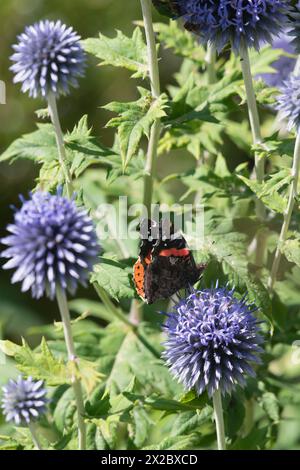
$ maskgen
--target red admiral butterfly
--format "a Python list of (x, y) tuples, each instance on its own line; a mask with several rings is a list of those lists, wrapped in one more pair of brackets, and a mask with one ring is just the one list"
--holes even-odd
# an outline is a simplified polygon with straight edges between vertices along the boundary
[(134, 280), (137, 292), (140, 297), (149, 304), (161, 299), (169, 298), (179, 290), (188, 287), (198, 281), (206, 266), (196, 264), (194, 258), (187, 245), (186, 241), (183, 236), (175, 236), (173, 227), (165, 219), (159, 223), (145, 219), (140, 223), (141, 242), (139, 258), (134, 266)]

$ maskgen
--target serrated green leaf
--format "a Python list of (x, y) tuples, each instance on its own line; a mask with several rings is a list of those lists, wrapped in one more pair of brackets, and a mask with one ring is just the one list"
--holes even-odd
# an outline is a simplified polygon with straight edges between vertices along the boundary
[(124, 35), (121, 31), (117, 31), (116, 37), (112, 38), (99, 34), (99, 38), (90, 38), (82, 41), (83, 46), (86, 51), (101, 60), (100, 65), (111, 65), (117, 67), (122, 67), (129, 70), (134, 73), (133, 77), (139, 77), (146, 78), (148, 69), (147, 48), (143, 39), (143, 35), (140, 28), (136, 28), (131, 38)]
[(255, 193), (258, 198), (262, 200), (264, 204), (272, 210), (282, 214), (286, 210), (287, 202), (288, 198), (284, 191), (288, 187), (292, 180), (292, 176), (290, 170), (286, 168), (270, 176), (267, 181), (259, 184), (256, 180), (252, 180), (240, 175), (239, 174), (239, 178)]
[(107, 164), (105, 160), (110, 157), (120, 157), (112, 150), (102, 145), (98, 138), (92, 135), (92, 129), (88, 127), (88, 118), (85, 114), (71, 132), (66, 134), (65, 139), (65, 145), (68, 152), (69, 150), (69, 158), (72, 163), (70, 171), (78, 178), (89, 166), (96, 164)]
[(33, 160), (38, 163), (49, 162), (57, 158), (57, 150), (54, 130), (52, 124), (37, 124), (38, 129), (32, 133), (26, 134), (14, 141), (0, 157), (0, 162), (7, 161), (13, 161), (17, 159), (22, 158)]
[(74, 372), (74, 376), (81, 380), (83, 386), (89, 395), (98, 383), (103, 379), (104, 375), (98, 372), (97, 368), (97, 364), (93, 363), (90, 361), (85, 360), (81, 358), (79, 361), (79, 365)]
[(267, 317), (270, 322), (271, 326), (271, 334), (273, 334), (273, 329), (272, 304), (271, 300), (270, 293), (261, 280), (250, 273), (245, 280), (245, 285), (247, 289), (248, 297), (249, 301), (254, 303), (259, 310)]
[(207, 237), (207, 243), (204, 249), (208, 250), (209, 253), (222, 264), (225, 274), (229, 274), (233, 283), (238, 285), (242, 279), (246, 280), (248, 273), (248, 262), (246, 254), (246, 236), (236, 232), (231, 233), (217, 234), (212, 234)]
[(190, 450), (196, 447), (199, 440), (199, 435), (194, 433), (187, 436), (171, 436), (164, 439), (159, 443), (149, 446), (143, 448), (142, 450)]
[(295, 263), (299, 268), (300, 266), (300, 235), (299, 238), (297, 237), (293, 239), (289, 239), (284, 242), (280, 247), (281, 252), (284, 254), (288, 261), (292, 262), (290, 263)]
[(124, 171), (130, 162), (133, 156), (137, 154), (139, 144), (143, 136), (149, 138), (151, 126), (159, 119), (166, 115), (165, 111), (168, 100), (166, 95), (162, 95), (157, 99), (153, 99), (151, 93), (139, 87), (141, 98), (135, 102), (125, 103), (113, 102), (103, 107), (106, 109), (119, 114), (119, 116), (110, 120), (107, 125), (109, 127), (117, 127)]
[(54, 421), (57, 428), (61, 433), (67, 433), (71, 431), (74, 425), (76, 409), (76, 405), (73, 388), (68, 388), (62, 395), (56, 405), (53, 416)]
[(141, 406), (135, 406), (131, 412), (132, 417), (133, 421), (134, 432), (133, 441), (137, 448), (141, 448), (144, 444), (147, 438), (154, 423), (150, 418), (147, 413), (145, 409)]
[(51, 351), (45, 339), (43, 338), (39, 349), (35, 351), (31, 350), (27, 343), (23, 340), (22, 346), (16, 345), (8, 341), (4, 341), (0, 343), (0, 349), (7, 354), (14, 357), (18, 367), (22, 372), (28, 376), (34, 376), (35, 378), (45, 380), (49, 386), (53, 386), (72, 383), (72, 377), (76, 377), (81, 380), (84, 386), (89, 393), (99, 381), (102, 376), (96, 369), (97, 365), (81, 358), (79, 363), (79, 367), (75, 369), (73, 361), (65, 364), (62, 358), (56, 358)]
[(232, 284), (248, 293), (249, 300), (255, 304), (259, 309), (268, 319), (272, 323), (272, 308), (270, 295), (263, 283), (252, 274), (249, 269), (249, 265), (247, 253), (247, 239), (246, 235), (233, 231), (232, 221), (230, 220), (216, 218), (206, 225), (207, 233), (201, 254), (205, 258), (208, 254), (219, 262), (222, 266), (224, 272), (230, 280)]
[(18, 350), (14, 356), (18, 367), (22, 372), (29, 376), (31, 375), (38, 379), (45, 380), (50, 385), (71, 384), (71, 375), (62, 359), (55, 358), (49, 348), (45, 339), (43, 337), (40, 347), (40, 351), (32, 351), (26, 342), (24, 340), (22, 347)]
[(178, 414), (173, 424), (173, 428), (171, 434), (173, 436), (185, 435), (190, 433), (200, 428), (203, 424), (212, 422), (213, 410), (211, 406), (206, 406), (204, 409), (198, 412), (194, 412), (190, 411)]
[(116, 443), (117, 445), (120, 429), (119, 430), (120, 420), (120, 415), (110, 415), (106, 420), (102, 419), (95, 419), (91, 420), (97, 427), (100, 433), (101, 439), (101, 443), (98, 443), (97, 448), (99, 444), (107, 449), (116, 449)]
[(100, 264), (98, 264), (94, 267), (94, 271), (92, 275), (91, 281), (95, 282), (99, 285), (112, 297), (117, 300), (124, 298), (132, 298), (135, 296), (131, 281), (132, 275), (131, 271), (126, 265), (108, 258), (100, 257)]

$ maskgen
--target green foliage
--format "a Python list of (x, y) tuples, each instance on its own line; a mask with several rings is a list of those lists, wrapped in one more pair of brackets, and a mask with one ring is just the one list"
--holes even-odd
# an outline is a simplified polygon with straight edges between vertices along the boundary
[(141, 87), (139, 90), (141, 97), (138, 101), (130, 103), (120, 103), (114, 102), (107, 105), (104, 108), (115, 113), (119, 114), (119, 116), (110, 120), (107, 125), (109, 127), (116, 127), (118, 130), (119, 141), (124, 171), (133, 157), (137, 152), (141, 138), (145, 135), (149, 140), (151, 125), (158, 119), (166, 115), (165, 110), (167, 103), (167, 98), (164, 94), (158, 99), (153, 100), (151, 93)]
[(199, 66), (203, 66), (205, 61), (205, 56), (206, 54), (204, 48), (199, 47), (199, 43), (196, 38), (180, 27), (179, 24), (171, 20), (168, 24), (162, 23), (158, 23), (154, 25), (154, 29), (158, 34), (158, 38), (160, 42), (164, 44), (167, 49), (173, 49), (176, 55), (193, 61)]
[(285, 190), (288, 188), (292, 180), (292, 176), (289, 169), (286, 168), (282, 170), (277, 172), (269, 177), (268, 181), (261, 184), (253, 180), (246, 178), (241, 175), (240, 177), (245, 184), (255, 193), (258, 198), (262, 200), (265, 205), (270, 209), (279, 213), (283, 214), (286, 209), (288, 198)]
[[(8, 148), (0, 157), (0, 161), (9, 161), (13, 162), (19, 159), (30, 159), (35, 163), (41, 165), (39, 180), (39, 184), (43, 189), (48, 190), (57, 187), (57, 185), (63, 182), (63, 175), (59, 165), (54, 129), (52, 124), (39, 123), (36, 131), (25, 135), (15, 141)], [(88, 127), (87, 116), (83, 116), (79, 122), (70, 133), (66, 134), (65, 138), (66, 152), (67, 158), (71, 167), (71, 173), (77, 178), (88, 168), (93, 165), (103, 165), (107, 166), (109, 160), (116, 156), (114, 150), (106, 148), (100, 143), (98, 139), (91, 134), (92, 130)], [(112, 166), (110, 161), (109, 166)]]
[(89, 393), (92, 390), (97, 382), (101, 379), (101, 374), (98, 373), (94, 365), (89, 361), (82, 359), (78, 370), (74, 368), (74, 364), (70, 361), (65, 363), (61, 357), (55, 357), (49, 347), (45, 339), (43, 338), (40, 346), (36, 351), (32, 351), (24, 339), (21, 347), (9, 341), (0, 341), (0, 347), (1, 351), (9, 356), (14, 357), (18, 369), (27, 376), (33, 376), (39, 379), (43, 380), (51, 386), (67, 384), (71, 385), (74, 375), (79, 377)]
[(127, 69), (132, 72), (135, 78), (147, 76), (148, 72), (147, 61), (147, 49), (143, 39), (143, 35), (140, 28), (136, 28), (131, 38), (124, 35), (121, 31), (117, 31), (117, 34), (115, 38), (109, 38), (100, 33), (98, 39), (90, 38), (82, 42), (85, 50), (96, 57), (101, 60), (100, 65), (111, 65), (115, 67), (122, 67)]
[(95, 282), (102, 287), (112, 297), (117, 300), (120, 300), (122, 298), (134, 298), (134, 291), (132, 285), (131, 279), (132, 275), (132, 269), (128, 268), (123, 264), (112, 259), (104, 258), (102, 257), (99, 264), (94, 268), (94, 273), (92, 277), (92, 282)]
[(1, 155), (0, 160), (2, 162), (11, 160), (12, 161), (21, 158), (31, 159), (39, 163), (49, 162), (57, 158), (57, 154), (54, 130), (52, 124), (38, 124), (38, 130), (23, 136), (12, 143), (5, 152)]
[(282, 253), (286, 256), (287, 260), (299, 267), (300, 267), (300, 234), (295, 234), (295, 238), (289, 239), (285, 241), (281, 248)]

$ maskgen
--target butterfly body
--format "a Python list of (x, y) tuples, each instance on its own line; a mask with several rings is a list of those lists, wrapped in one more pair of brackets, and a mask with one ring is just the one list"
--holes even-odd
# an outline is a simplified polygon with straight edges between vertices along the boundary
[[(150, 220), (144, 220), (141, 225), (141, 233), (142, 239), (139, 257), (134, 266), (134, 281), (138, 295), (146, 302), (150, 304), (160, 299), (167, 299), (181, 289), (189, 287), (197, 282), (205, 268), (205, 265), (197, 265), (191, 252), (187, 246), (186, 242), (183, 236), (175, 236), (172, 229), (168, 232), (163, 223), (157, 224)], [(170, 225), (166, 227), (170, 229)]]

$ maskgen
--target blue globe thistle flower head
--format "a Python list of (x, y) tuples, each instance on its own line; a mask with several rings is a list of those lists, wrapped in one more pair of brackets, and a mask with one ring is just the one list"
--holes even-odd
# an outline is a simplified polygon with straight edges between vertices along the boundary
[(169, 0), (157, 2), (155, 3), (167, 3), (169, 7), (168, 12), (175, 16), (183, 18), (187, 29), (198, 34), (204, 43), (210, 42), (216, 46), (217, 50), (221, 51), (230, 42), (235, 51), (239, 51), (242, 39), (248, 47), (255, 47), (258, 51), (261, 45), (266, 42), (271, 43), (273, 37), (279, 33), (287, 22), (287, 15), (290, 9), (287, 0), (173, 0)]
[(287, 120), (287, 127), (290, 132), (295, 126), (297, 133), (300, 128), (300, 74), (291, 74), (288, 79), (284, 81), (283, 85), (280, 89), (281, 93), (278, 98), (277, 106), (276, 107), (280, 114), (281, 119)]
[(57, 286), (74, 294), (79, 283), (85, 285), (91, 271), (97, 259), (99, 248), (93, 222), (84, 209), (79, 209), (73, 201), (61, 196), (61, 191), (54, 195), (39, 191), (32, 195), (28, 201), (23, 199), (23, 206), (14, 213), (14, 222), (6, 227), (11, 234), (0, 241), (9, 247), (1, 253), (2, 257), (10, 260), (2, 267), (6, 269), (16, 269), (12, 277), (12, 282), (22, 282), (22, 292), (30, 290), (34, 298), (40, 298), (46, 293), (52, 300), (55, 295)]
[(247, 303), (245, 299), (239, 300), (234, 296), (234, 291), (223, 288), (216, 288), (194, 291), (176, 305), (173, 311), (169, 314), (164, 328), (167, 336), (163, 355), (173, 376), (183, 384), (186, 390), (195, 389), (200, 396), (206, 389), (210, 397), (219, 389), (223, 394), (230, 393), (238, 384), (243, 387), (246, 383), (245, 375), (255, 376), (251, 363), (261, 363), (259, 355), (262, 351), (261, 345), (263, 340), (259, 333), (259, 327), (258, 322), (253, 313), (255, 309)]
[(46, 411), (48, 400), (46, 396), (47, 392), (44, 387), (44, 383), (42, 380), (38, 381), (33, 380), (31, 377), (25, 379), (20, 375), (16, 381), (11, 379), (6, 386), (2, 388), (3, 393), (2, 404), (3, 413), (7, 422), (13, 422), (17, 425), (24, 424), (28, 424), (40, 418)]
[[(273, 87), (279, 88), (294, 69), (296, 62), (296, 58), (291, 56), (282, 54), (272, 65), (276, 73), (266, 73), (259, 76), (265, 81), (268, 86)], [(295, 54), (295, 51), (289, 35), (285, 32), (273, 41), (272, 45), (274, 49), (282, 49), (283, 52), (289, 54)]]
[(10, 67), (14, 74), (14, 83), (23, 83), (21, 88), (24, 93), (28, 92), (31, 97), (43, 96), (45, 99), (51, 91), (56, 96), (68, 94), (70, 86), (77, 86), (79, 77), (83, 76), (85, 65), (85, 54), (80, 44), (80, 36), (74, 31), (72, 27), (68, 27), (60, 21), (55, 22), (46, 20), (27, 27), (23, 33), (18, 36), (18, 43), (12, 47), (16, 52), (11, 56), (11, 60), (15, 63)]

